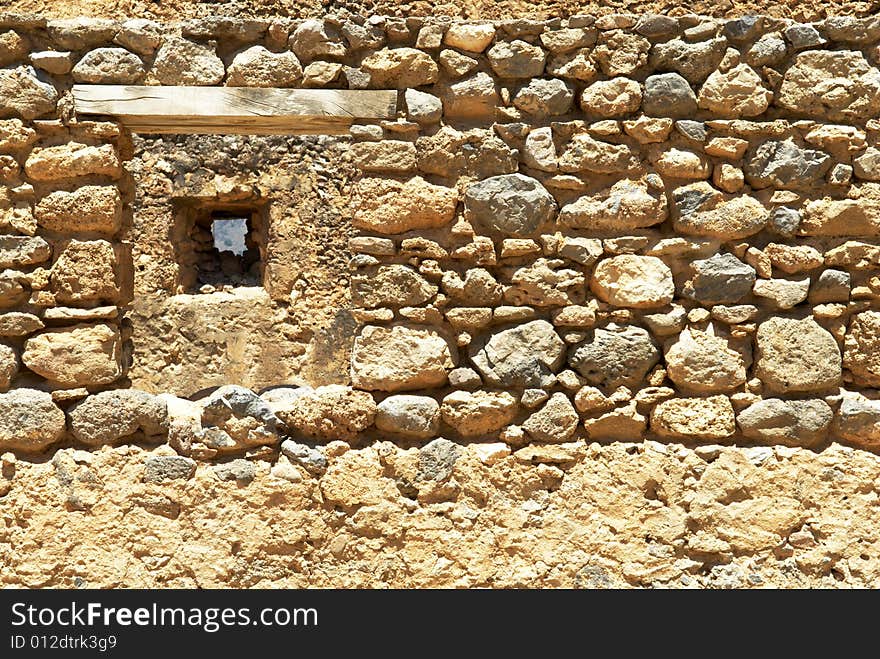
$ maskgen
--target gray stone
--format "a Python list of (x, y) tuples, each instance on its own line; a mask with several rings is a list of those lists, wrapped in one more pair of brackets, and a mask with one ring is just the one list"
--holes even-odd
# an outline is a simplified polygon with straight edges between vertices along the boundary
[(639, 327), (633, 326), (620, 327), (612, 324), (606, 328), (595, 330), (593, 337), (572, 347), (568, 355), (568, 364), (587, 380), (587, 384), (613, 389), (620, 386), (641, 386), (642, 382), (650, 369), (659, 362), (661, 354), (648, 332)]
[(822, 178), (831, 166), (832, 161), (829, 155), (821, 151), (801, 148), (790, 141), (768, 141), (759, 145), (748, 159), (744, 171), (747, 182), (754, 188), (763, 188), (771, 186), (786, 189), (794, 189), (808, 187), (814, 184)]
[(61, 439), (65, 431), (65, 417), (63, 411), (56, 406), (49, 393), (26, 388), (18, 388), (8, 393), (0, 394), (0, 450), (20, 450), (30, 452), (39, 451)]
[(133, 389), (123, 389), (103, 392), (88, 397), (74, 406), (68, 413), (72, 433), (79, 441), (92, 446), (115, 443), (140, 431), (147, 437), (166, 435), (168, 428), (168, 415), (166, 402), (150, 393)]
[(17, 267), (31, 265), (47, 261), (51, 256), (51, 248), (45, 240), (39, 237), (4, 236), (0, 236), (0, 268)]
[(407, 395), (391, 395), (378, 404), (375, 425), (379, 430), (416, 438), (428, 438), (436, 435), (439, 431), (440, 407), (437, 401), (429, 396)]
[(687, 138), (701, 143), (707, 141), (708, 133), (704, 122), (689, 120), (679, 120), (674, 123), (676, 131)]
[(835, 433), (842, 438), (860, 445), (877, 445), (880, 441), (880, 401), (869, 399), (860, 394), (847, 392), (841, 403), (834, 426)]
[(797, 234), (802, 218), (799, 210), (783, 206), (774, 209), (771, 214), (769, 219), (768, 228), (777, 234), (786, 237), (793, 237)]
[(536, 320), (494, 333), (486, 340), (473, 346), (471, 352), (471, 360), (482, 375), (487, 384), (500, 387), (543, 387), (555, 380), (555, 372), (562, 366), (565, 352), (565, 345), (550, 323), (544, 320)]
[(223, 463), (212, 466), (212, 469), (217, 479), (221, 481), (235, 481), (241, 483), (249, 483), (254, 480), (256, 473), (256, 469), (254, 464), (247, 460), (239, 458)]
[(55, 110), (58, 93), (53, 85), (40, 79), (32, 66), (20, 66), (12, 69), (0, 69), (0, 118), (17, 116), (29, 120), (46, 114)]
[(99, 48), (88, 52), (73, 68), (72, 75), (77, 83), (134, 85), (140, 82), (145, 74), (143, 63), (138, 56), (122, 48)]
[(604, 251), (601, 240), (593, 238), (587, 238), (578, 236), (570, 237), (565, 238), (558, 252), (559, 256), (573, 261), (581, 265), (587, 266), (591, 266), (603, 255)]
[(784, 40), (772, 34), (768, 34), (763, 36), (750, 47), (746, 53), (746, 60), (752, 67), (771, 66), (777, 64), (783, 60), (787, 53), (787, 48)]
[(729, 20), (725, 22), (723, 29), (724, 35), (730, 40), (739, 43), (751, 40), (757, 37), (760, 33), (763, 21), (762, 17), (758, 16), (745, 16), (743, 17)]
[(282, 441), (280, 448), (282, 453), (291, 461), (301, 466), (313, 475), (319, 476), (324, 473), (328, 465), (326, 455), (320, 447), (312, 447), (290, 439)]
[(439, 438), (430, 442), (419, 450), (418, 480), (431, 480), (441, 482), (449, 479), (453, 473), (454, 467), (460, 455), (460, 449), (458, 445), (446, 439)]
[(686, 282), (683, 288), (683, 294), (705, 305), (724, 304), (734, 304), (750, 293), (756, 280), (756, 273), (755, 269), (739, 260), (732, 253), (715, 254), (708, 259), (698, 260), (692, 263), (694, 274), (692, 278)]
[(844, 303), (849, 301), (851, 289), (851, 274), (845, 271), (833, 269), (829, 269), (822, 272), (814, 281), (809, 292), (809, 299), (812, 304), (833, 303), (837, 302)]
[(426, 125), (436, 123), (440, 121), (442, 114), (442, 104), (439, 98), (433, 95), (413, 89), (407, 89), (404, 95), (407, 111), (407, 115), (409, 119), (422, 125)]
[(522, 394), (520, 401), (521, 404), (528, 409), (533, 409), (540, 405), (549, 399), (550, 395), (545, 389), (525, 389)]
[(241, 418), (249, 417), (260, 421), (269, 432), (275, 432), (279, 421), (271, 407), (254, 392), (244, 387), (236, 385), (228, 385), (219, 388), (203, 401), (201, 418), (202, 424), (206, 426), (220, 426), (232, 417)]
[(649, 76), (645, 81), (645, 90), (642, 101), (642, 107), (644, 112), (649, 115), (663, 117), (686, 117), (695, 114), (697, 110), (697, 97), (687, 80), (677, 73), (666, 73)]
[(160, 483), (172, 480), (187, 480), (193, 477), (197, 466), (195, 461), (190, 458), (181, 456), (151, 456), (146, 459), (143, 480), (148, 483)]
[(790, 446), (812, 447), (824, 439), (827, 435), (833, 416), (832, 410), (824, 400), (784, 400), (775, 398), (762, 400), (749, 406), (738, 414), (737, 423), (745, 437), (771, 444), (779, 444)]
[(691, 83), (699, 83), (706, 79), (718, 66), (726, 53), (727, 41), (723, 38), (716, 38), (710, 40), (693, 43), (689, 43), (681, 39), (674, 39), (664, 43), (660, 43), (653, 46), (650, 57), (650, 64), (652, 68), (661, 71), (674, 71), (679, 73)]
[(513, 102), (515, 107), (537, 118), (543, 118), (565, 114), (571, 111), (573, 105), (574, 95), (572, 87), (563, 81), (555, 78), (551, 79), (539, 79), (532, 80), (515, 95)]
[(546, 53), (539, 47), (520, 40), (510, 42), (502, 41), (495, 44), (487, 53), (490, 64), (494, 72), (501, 78), (534, 78), (543, 74), (546, 57)]
[(784, 31), (784, 36), (794, 49), (799, 50), (803, 50), (824, 45), (827, 41), (812, 24), (794, 24), (787, 27)]
[(492, 177), (467, 186), (464, 197), (465, 217), (470, 221), (503, 235), (526, 237), (534, 234), (541, 225), (554, 219), (557, 209), (556, 202), (547, 190), (535, 179), (518, 173)]

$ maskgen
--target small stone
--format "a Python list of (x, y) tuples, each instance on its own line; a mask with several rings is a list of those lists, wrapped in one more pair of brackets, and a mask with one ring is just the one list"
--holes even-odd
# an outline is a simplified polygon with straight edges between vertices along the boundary
[(648, 76), (645, 81), (645, 90), (642, 102), (642, 110), (648, 115), (674, 118), (691, 116), (697, 112), (697, 97), (687, 80), (677, 73), (667, 73)]
[(641, 144), (661, 143), (667, 140), (673, 126), (673, 119), (650, 117), (642, 115), (633, 120), (624, 121), (623, 124), (626, 134), (634, 138)]
[(386, 88), (404, 89), (437, 83), (439, 73), (438, 66), (428, 54), (412, 48), (403, 48), (383, 49), (368, 56), (361, 62), (361, 68), (370, 74), (372, 87), (381, 89)]
[(595, 418), (584, 420), (584, 427), (589, 438), (595, 441), (615, 441), (632, 442), (643, 436), (647, 427), (647, 418), (638, 412), (634, 402), (604, 413)]
[(138, 56), (122, 48), (98, 48), (87, 53), (72, 69), (72, 75), (75, 81), (79, 83), (133, 85), (139, 83), (143, 78), (145, 74), (143, 63)]
[(758, 146), (744, 168), (746, 179), (753, 188), (762, 188), (771, 186), (784, 189), (796, 189), (812, 185), (824, 176), (831, 165), (831, 158), (821, 151), (802, 149), (790, 141), (767, 141)]
[(713, 72), (700, 89), (698, 100), (699, 107), (710, 111), (718, 115), (732, 118), (757, 116), (766, 111), (773, 97), (773, 93), (765, 87), (760, 76), (748, 64), (740, 64), (724, 72), (718, 71)]
[(834, 430), (840, 437), (859, 446), (874, 448), (880, 443), (880, 401), (869, 399), (860, 394), (847, 392), (844, 396), (834, 423)]
[(477, 60), (452, 50), (442, 50), (438, 59), (445, 72), (452, 77), (459, 78), (473, 71), (478, 65)]
[(745, 195), (725, 195), (703, 180), (695, 183), (677, 188), (672, 193), (675, 213), (673, 216), (675, 229), (681, 233), (719, 238), (723, 240), (733, 240), (747, 237), (759, 232), (765, 227), (769, 219), (770, 213), (756, 198)]
[(120, 228), (122, 220), (122, 202), (118, 189), (113, 186), (87, 186), (78, 187), (74, 192), (56, 191), (44, 197), (35, 205), (34, 214), (39, 225), (47, 230), (64, 233), (94, 232), (112, 236)]
[(163, 38), (162, 28), (158, 23), (145, 19), (132, 19), (124, 22), (114, 38), (114, 42), (130, 50), (142, 55), (152, 55), (162, 42)]
[(524, 237), (533, 235), (541, 225), (552, 220), (555, 216), (557, 208), (554, 199), (544, 187), (535, 179), (519, 174), (507, 174), (486, 179), (468, 186), (465, 192), (465, 218), (469, 221), (504, 235), (520, 236)]
[(253, 46), (235, 55), (228, 69), (226, 85), (231, 86), (260, 87), (292, 87), (302, 78), (303, 70), (299, 60), (293, 52), (274, 53), (262, 46)]
[(50, 329), (35, 335), (25, 341), (22, 361), (30, 370), (63, 387), (91, 386), (112, 383), (122, 376), (123, 371), (121, 362), (122, 342), (117, 327), (107, 324), (86, 325), (82, 324), (60, 329)]
[(685, 283), (683, 290), (684, 295), (707, 305), (718, 304), (734, 304), (750, 293), (756, 279), (755, 270), (738, 259), (731, 253), (715, 254), (708, 259), (693, 261), (692, 266), (694, 276)]
[(781, 444), (787, 446), (801, 446), (809, 448), (821, 442), (827, 435), (834, 413), (824, 400), (784, 400), (775, 398), (758, 401), (740, 412), (737, 417), (737, 423), (745, 437), (771, 444)]
[(300, 60), (309, 62), (315, 59), (325, 57), (333, 59), (346, 57), (346, 48), (341, 34), (337, 28), (325, 21), (314, 19), (308, 19), (300, 23), (294, 32), (289, 38), (289, 45)]
[(435, 399), (427, 396), (405, 395), (391, 395), (378, 404), (375, 421), (376, 426), (379, 430), (415, 438), (425, 438), (436, 436), (439, 430), (440, 412), (440, 407)]
[(770, 217), (768, 228), (780, 235), (786, 237), (793, 237), (797, 232), (801, 222), (801, 215), (798, 210), (782, 206), (773, 210)]
[(148, 457), (144, 464), (144, 472), (143, 481), (147, 483), (163, 483), (172, 480), (187, 480), (193, 477), (196, 471), (197, 465), (195, 461), (189, 457), (161, 455)]
[(874, 311), (865, 311), (852, 316), (844, 341), (844, 347), (843, 366), (852, 374), (854, 383), (860, 386), (871, 387), (880, 387), (880, 312)]
[(675, 39), (662, 43), (658, 43), (652, 48), (650, 61), (651, 67), (659, 71), (674, 71), (680, 74), (691, 83), (700, 83), (716, 70), (724, 57), (727, 49), (727, 41), (722, 37), (712, 39), (695, 43), (689, 43), (681, 39)]
[(732, 436), (736, 429), (734, 411), (729, 399), (725, 396), (720, 395), (704, 398), (674, 398), (659, 403), (652, 411), (650, 419), (650, 429), (660, 437), (706, 441), (715, 441)]
[(600, 81), (592, 84), (583, 91), (580, 100), (580, 107), (585, 113), (592, 114), (605, 118), (623, 116), (635, 112), (640, 106), (642, 99), (641, 87), (637, 82), (621, 77), (605, 81)]
[(243, 459), (235, 459), (228, 462), (215, 465), (212, 466), (212, 470), (217, 479), (221, 481), (236, 481), (242, 483), (249, 483), (253, 481), (256, 475), (256, 469), (254, 463)]
[(708, 133), (704, 122), (683, 119), (675, 122), (674, 125), (677, 132), (689, 139), (702, 143), (706, 141)]
[(648, 53), (651, 49), (651, 43), (647, 40), (626, 30), (611, 30), (600, 33), (597, 46), (593, 50), (593, 59), (598, 62), (607, 77), (622, 76), (632, 77), (634, 73), (648, 63)]
[(104, 240), (86, 241), (70, 240), (60, 245), (60, 253), (52, 268), (50, 279), (50, 289), (59, 303), (79, 306), (102, 302), (115, 303), (120, 295), (120, 288), (116, 276), (118, 262), (116, 252), (112, 244)]
[(499, 387), (542, 387), (552, 381), (554, 374), (561, 366), (564, 359), (565, 345), (548, 321), (536, 320), (492, 334), (485, 342), (478, 342), (472, 347), (471, 360), (482, 375), (487, 384)]
[(574, 93), (571, 87), (563, 81), (555, 79), (534, 79), (518, 91), (513, 101), (515, 107), (538, 118), (567, 114), (571, 109), (574, 101)]
[(436, 123), (440, 121), (442, 114), (442, 103), (438, 97), (412, 89), (407, 89), (404, 94), (407, 111), (407, 115), (409, 119), (422, 125), (426, 125)]
[(809, 294), (809, 299), (812, 304), (817, 304), (837, 302), (848, 302), (850, 297), (851, 285), (851, 275), (847, 272), (840, 270), (829, 269), (822, 272), (812, 284)]
[(684, 329), (677, 341), (666, 350), (665, 358), (668, 376), (682, 391), (690, 393), (709, 393), (730, 392), (746, 382), (745, 364), (741, 355), (730, 347), (725, 339), (697, 330)]
[(444, 37), (444, 42), (447, 46), (474, 53), (481, 53), (491, 44), (495, 36), (495, 27), (490, 23), (454, 23), (449, 27)]
[(370, 177), (361, 179), (356, 185), (352, 201), (354, 210), (353, 223), (357, 227), (385, 234), (403, 233), (409, 230), (435, 228), (446, 225), (453, 219), (458, 201), (458, 192), (453, 188), (431, 184), (417, 176), (403, 181)]
[(112, 145), (92, 146), (73, 142), (66, 144), (33, 150), (25, 163), (25, 171), (28, 177), (36, 181), (49, 181), (93, 175), (104, 176), (116, 179), (123, 173), (117, 152)]
[(473, 392), (457, 391), (444, 397), (440, 410), (443, 421), (463, 437), (470, 438), (497, 433), (500, 429), (513, 421), (519, 408), (517, 401), (512, 395), (506, 392), (477, 391)]
[(672, 148), (661, 153), (659, 157), (654, 164), (659, 174), (673, 178), (688, 179), (707, 179), (711, 170), (711, 165), (705, 158), (694, 152)]
[(221, 82), (225, 74), (225, 68), (223, 62), (216, 54), (214, 45), (208, 44), (201, 44), (177, 37), (167, 36), (157, 53), (148, 77), (160, 85), (215, 85)]
[[(38, 317), (30, 313), (18, 312), (9, 312), (0, 314), (0, 336), (25, 336), (43, 328), (44, 324)], [(0, 344), (0, 348), (7, 348), (1, 344)]]
[(584, 48), (571, 52), (554, 54), (547, 63), (546, 68), (548, 74), (565, 79), (571, 79), (586, 83), (592, 82), (598, 75), (598, 71), (590, 55), (590, 49)]
[(48, 243), (40, 237), (31, 237), (9, 236), (0, 235), (0, 268), (19, 267), (41, 263), (49, 259), (51, 254), (51, 249)]
[(19, 116), (27, 121), (55, 111), (58, 98), (58, 93), (52, 84), (40, 80), (33, 68), (29, 66), (20, 66), (16, 68), (0, 69), (0, 118)]
[(397, 326), (389, 328), (376, 326), (366, 326), (355, 339), (351, 361), (352, 384), (360, 389), (387, 391), (396, 391), (441, 386), (447, 382), (447, 370), (455, 366), (456, 348), (434, 330)]
[(488, 51), (487, 55), (491, 66), (496, 75), (502, 78), (534, 78), (543, 74), (546, 57), (546, 53), (540, 47), (532, 45), (522, 40), (515, 40), (511, 42), (498, 42)]
[(460, 456), (461, 450), (458, 445), (443, 438), (439, 438), (430, 442), (420, 449), (419, 454), (418, 480), (446, 481), (451, 477), (456, 463)]
[(573, 346), (568, 354), (568, 364), (587, 380), (589, 384), (611, 389), (621, 386), (639, 386), (649, 371), (660, 359), (660, 353), (650, 336), (644, 329), (633, 326), (620, 327), (615, 325), (610, 325), (606, 328), (596, 329), (591, 339)]
[(55, 405), (49, 393), (25, 388), (18, 388), (8, 393), (0, 394), (0, 450), (18, 450), (30, 452), (38, 452), (61, 439), (65, 431), (65, 416), (63, 411)]
[(559, 249), (559, 256), (573, 261), (581, 265), (587, 266), (591, 266), (602, 256), (604, 251), (601, 241), (597, 239), (569, 236), (564, 239)]
[(647, 256), (629, 255), (622, 255), (601, 261), (596, 267), (590, 282), (590, 286), (594, 293), (604, 301), (619, 306), (634, 308), (648, 308), (664, 306), (674, 298), (675, 288), (671, 271), (659, 258)]
[(575, 433), (579, 421), (579, 417), (571, 402), (565, 394), (558, 392), (553, 394), (540, 410), (530, 415), (523, 424), (523, 428), (534, 441), (550, 443), (560, 443), (568, 441)]
[(288, 439), (281, 442), (281, 451), (292, 463), (300, 465), (313, 475), (320, 476), (325, 472), (328, 465), (327, 457), (321, 447), (312, 447)]
[(786, 310), (792, 308), (806, 300), (810, 285), (810, 278), (799, 280), (775, 279), (759, 279), (754, 283), (753, 292), (755, 296), (770, 300), (776, 308)]
[(340, 440), (349, 441), (356, 439), (359, 433), (373, 425), (376, 413), (376, 405), (372, 397), (368, 392), (360, 391), (341, 385), (324, 385), (298, 398), (291, 408), (278, 411), (278, 416), (290, 430), (295, 431), (315, 440), (324, 441)]
[(832, 335), (810, 318), (799, 320), (774, 316), (758, 325), (756, 339), (755, 372), (768, 389), (776, 393), (823, 391), (838, 386), (841, 379), (841, 355), (836, 341)]
[(66, 75), (73, 69), (73, 54), (69, 51), (43, 51), (30, 54), (30, 63), (36, 68), (47, 72), (53, 75)]
[(133, 389), (122, 389), (103, 392), (90, 396), (78, 403), (68, 411), (71, 431), (78, 441), (91, 446), (112, 444), (131, 437), (140, 431), (146, 438), (166, 435), (168, 430), (167, 406), (163, 400), (149, 393)]
[(449, 373), (449, 383), (451, 387), (463, 389), (473, 389), (482, 385), (482, 380), (479, 374), (471, 368), (463, 367), (453, 369)]

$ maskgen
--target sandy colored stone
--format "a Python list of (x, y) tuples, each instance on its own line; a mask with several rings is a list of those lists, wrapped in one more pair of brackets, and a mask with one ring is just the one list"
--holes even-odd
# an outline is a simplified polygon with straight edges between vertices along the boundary
[(91, 325), (82, 324), (64, 328), (46, 330), (25, 341), (21, 362), (34, 372), (63, 387), (93, 386), (112, 383), (123, 375), (121, 338), (117, 327), (107, 324)]
[(47, 114), (55, 110), (59, 94), (53, 85), (42, 81), (35, 76), (34, 69), (29, 66), (20, 66), (16, 68), (0, 69), (0, 118), (11, 117), (20, 117), (26, 120), (33, 119)]
[(545, 259), (537, 259), (531, 265), (516, 269), (510, 277), (510, 286), (505, 290), (504, 297), (505, 302), (517, 306), (531, 305), (537, 307), (577, 304), (584, 301), (586, 278), (579, 270), (555, 267), (558, 262), (552, 262)]
[(577, 412), (568, 397), (563, 393), (557, 392), (537, 411), (531, 414), (523, 423), (523, 427), (534, 442), (561, 443), (568, 441), (576, 431), (579, 420)]
[(759, 74), (747, 64), (740, 64), (724, 72), (718, 71), (713, 72), (701, 87), (698, 97), (698, 106), (720, 116), (733, 118), (757, 116), (766, 111), (773, 98), (773, 92), (765, 87)]
[(841, 355), (836, 341), (832, 335), (809, 317), (801, 320), (779, 317), (773, 317), (761, 323), (758, 327), (756, 336), (755, 373), (772, 392), (783, 393), (821, 391), (836, 387), (841, 381)]
[(585, 133), (578, 133), (565, 146), (559, 158), (559, 169), (564, 172), (572, 173), (585, 171), (600, 174), (618, 174), (629, 169), (632, 163), (633, 153), (626, 144), (613, 144), (597, 140)]
[(440, 409), (443, 422), (450, 426), (463, 437), (476, 437), (495, 433), (513, 421), (519, 409), (518, 401), (509, 393), (490, 391), (455, 391), (444, 397)]
[(437, 83), (439, 73), (438, 66), (427, 53), (411, 48), (402, 47), (381, 50), (370, 55), (363, 60), (361, 64), (362, 69), (370, 74), (372, 88), (385, 89), (389, 88), (404, 89)]
[(145, 74), (144, 65), (138, 56), (122, 48), (97, 48), (87, 53), (73, 68), (71, 73), (76, 83), (99, 84), (112, 84), (135, 85), (141, 82)]
[[(45, 240), (37, 236), (31, 237), (12, 236), (0, 235), (0, 267), (5, 268), (27, 266), (45, 262), (51, 256), (51, 247)], [(12, 284), (12, 289), (17, 288)]]
[(711, 165), (704, 157), (694, 152), (672, 148), (662, 153), (654, 164), (656, 169), (661, 175), (673, 178), (686, 179), (707, 179), (711, 170)]
[(880, 312), (874, 311), (866, 311), (852, 316), (844, 341), (843, 365), (854, 377), (855, 383), (861, 386), (876, 387), (880, 386)]
[(25, 148), (33, 144), (37, 138), (36, 131), (32, 128), (26, 125), (19, 119), (8, 119), (4, 120), (0, 120), (0, 151), (4, 152), (14, 152)]
[(431, 184), (417, 176), (402, 182), (394, 179), (364, 178), (356, 184), (352, 200), (354, 209), (353, 222), (355, 226), (385, 234), (401, 233), (415, 229), (426, 229), (444, 226), (452, 220), (458, 201), (458, 194), (455, 189)]
[(49, 181), (94, 175), (105, 176), (115, 179), (121, 176), (122, 170), (118, 155), (112, 145), (90, 146), (74, 142), (66, 144), (33, 150), (25, 163), (25, 171), (29, 178), (39, 181)]
[(462, 50), (475, 53), (483, 52), (492, 41), (495, 35), (495, 27), (490, 23), (457, 23), (449, 27), (444, 36), (443, 41), (445, 45)]
[(294, 53), (287, 51), (279, 53), (274, 53), (262, 46), (253, 46), (235, 55), (227, 71), (226, 86), (266, 87), (292, 87), (302, 78), (303, 70), (299, 60)]
[(359, 271), (352, 276), (352, 299), (356, 305), (371, 308), (387, 306), (411, 306), (420, 305), (428, 301), (436, 295), (438, 287), (429, 283), (414, 270), (406, 266), (393, 264)]
[(725, 339), (697, 330), (685, 329), (674, 343), (666, 350), (665, 358), (668, 377), (683, 391), (702, 394), (732, 391), (746, 382), (746, 370), (742, 356), (730, 347)]
[(586, 88), (580, 96), (580, 107), (584, 112), (605, 118), (618, 117), (632, 113), (639, 109), (642, 98), (641, 86), (635, 81), (621, 77), (609, 80), (596, 82)]
[(869, 64), (861, 52), (843, 50), (833, 51), (810, 50), (797, 55), (792, 66), (786, 71), (776, 101), (780, 107), (811, 116), (844, 123), (855, 122), (876, 114), (880, 105), (880, 72)]
[(592, 440), (599, 441), (629, 441), (632, 437), (644, 435), (647, 425), (647, 418), (637, 411), (635, 402), (602, 414), (594, 418), (584, 419), (584, 427), (588, 437)]
[(592, 195), (585, 195), (562, 207), (558, 218), (561, 224), (575, 228), (620, 231), (652, 226), (663, 222), (668, 216), (667, 200), (663, 190), (649, 184), (646, 179), (621, 179), (608, 188)]
[(217, 56), (214, 42), (203, 44), (172, 36), (167, 36), (158, 51), (149, 73), (148, 80), (163, 85), (185, 85), (204, 86), (215, 85), (221, 82), (225, 74), (225, 68), (222, 60)]
[(31, 389), (21, 388), (0, 395), (0, 447), (4, 450), (20, 450), (28, 452), (37, 452), (61, 439), (65, 430), (65, 415), (53, 402), (51, 395), (45, 392)]
[(360, 432), (372, 426), (376, 413), (376, 405), (371, 395), (367, 392), (340, 385), (325, 385), (298, 398), (290, 410), (278, 411), (278, 416), (292, 432), (301, 433), (307, 437), (324, 442), (336, 440), (350, 441), (356, 438)]
[(668, 438), (707, 441), (724, 439), (734, 434), (736, 427), (733, 407), (726, 396), (719, 395), (706, 398), (676, 398), (661, 402), (652, 411), (650, 421), (650, 429), (661, 437)]
[(9, 387), (15, 376), (19, 370), (19, 362), (17, 353), (12, 347), (4, 344), (0, 344), (0, 390), (6, 391)]
[(115, 303), (120, 293), (117, 271), (119, 265), (116, 252), (112, 244), (104, 240), (88, 241), (69, 240), (60, 250), (60, 254), (53, 265), (50, 280), (50, 289), (55, 295), (56, 300), (62, 304), (87, 305), (98, 302)]
[(140, 431), (146, 438), (167, 434), (168, 424), (166, 403), (161, 399), (146, 392), (133, 389), (118, 390), (102, 392), (89, 397), (73, 406), (69, 412), (71, 432), (77, 440), (90, 446), (109, 444), (123, 440)]
[(440, 406), (434, 398), (427, 396), (401, 394), (388, 396), (378, 404), (375, 419), (376, 429), (409, 437), (422, 438), (428, 438), (438, 435), (440, 419)]
[(455, 366), (457, 351), (438, 333), (433, 329), (399, 326), (390, 327), (367, 326), (356, 336), (351, 357), (351, 376), (353, 385), (366, 390), (396, 391), (418, 389), (443, 385), (447, 380), (447, 371)]
[(82, 186), (72, 192), (60, 191), (52, 192), (39, 200), (34, 209), (34, 214), (39, 225), (43, 228), (61, 233), (74, 232), (95, 232), (105, 234), (114, 234), (119, 229), (122, 219), (122, 202), (118, 189), (110, 186)]
[(759, 232), (769, 221), (770, 211), (756, 198), (745, 195), (727, 195), (714, 188), (707, 182), (702, 181), (674, 189), (672, 196), (674, 203), (674, 228), (684, 234), (714, 237), (724, 240), (744, 238)]
[(662, 260), (656, 257), (632, 255), (620, 255), (599, 262), (590, 281), (590, 286), (594, 293), (604, 301), (619, 306), (634, 308), (650, 308), (663, 306), (671, 302), (675, 292), (675, 288), (671, 272)]
[(811, 447), (826, 438), (833, 418), (833, 412), (824, 400), (799, 400), (765, 399), (752, 404), (737, 415), (737, 424), (745, 437), (758, 440), (768, 444), (780, 444), (788, 446), (798, 446)]

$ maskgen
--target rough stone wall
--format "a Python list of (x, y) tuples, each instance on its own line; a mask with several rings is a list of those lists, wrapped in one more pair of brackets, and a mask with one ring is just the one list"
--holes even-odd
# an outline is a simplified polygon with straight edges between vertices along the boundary
[[(178, 24), (0, 17), (0, 208), (5, 394), (0, 394), (0, 443), (8, 501), (17, 502), (11, 527), (46, 481), (66, 488), (56, 518), (46, 511), (31, 543), (69, 514), (85, 516), (79, 534), (144, 499), (145, 516), (193, 519), (181, 492), (161, 483), (192, 480), (208, 499), (226, 480), (257, 489), (294, 485), (304, 514), (319, 507), (332, 530), (314, 535), (321, 551), (301, 556), (308, 533), (294, 530), (276, 545), (302, 562), (284, 569), (308, 574), (328, 550), (341, 570), (351, 566), (349, 536), (368, 565), (401, 559), (409, 565), (389, 584), (572, 585), (587, 568), (589, 585), (872, 584), (876, 557), (869, 513), (854, 511), (851, 544), (828, 527), (841, 508), (802, 489), (809, 478), (832, 480), (828, 498), (850, 488), (834, 476), (856, 460), (868, 500), (876, 496), (874, 450), (880, 442), (880, 308), (880, 193), (878, 19), (832, 18), (812, 25), (777, 19), (609, 15), (548, 21), (460, 22), (371, 18), (312, 21), (209, 19)], [(399, 119), (352, 128), (353, 143), (329, 139), (316, 148), (348, 157), (360, 171), (345, 209), (338, 203), (347, 188), (296, 163), (300, 141), (228, 142), (233, 157), (261, 145), (233, 165), (214, 164), (210, 142), (133, 137), (114, 123), (76, 120), (68, 91), (72, 82), (400, 89)], [(536, 534), (540, 545), (573, 524), (583, 534), (619, 529), (605, 517), (630, 518), (636, 504), (658, 510), (664, 532), (637, 541), (669, 571), (655, 576), (652, 560), (611, 548), (605, 565), (526, 551), (533, 573), (489, 571), (478, 578), (429, 551), (422, 567), (388, 547), (441, 541), (409, 516), (441, 514), (470, 530), (482, 507), (492, 528), (545, 504), (559, 506), (559, 525)], [(178, 221), (189, 205), (254, 201), (268, 201), (261, 287), (187, 290), (176, 253), (187, 240)], [(266, 583), (252, 574), (167, 575), (157, 568), (130, 583)], [(10, 583), (66, 585), (68, 576), (39, 577), (13, 550)], [(258, 556), (266, 543), (220, 540), (220, 526), (207, 534), (215, 551)], [(116, 464), (127, 475), (120, 501), (105, 501), (102, 486)], [(613, 474), (643, 468), (666, 474), (642, 478), (617, 492)], [(749, 474), (713, 476), (719, 454)], [(331, 575), (281, 583), (343, 585), (343, 577)], [(610, 499), (558, 498), (596, 486)], [(763, 464), (772, 459), (781, 480), (762, 482)], [(109, 569), (96, 585), (129, 584)], [(581, 506), (601, 516), (578, 528)], [(343, 239), (349, 234), (350, 263), (342, 275)], [(228, 383), (196, 400), (181, 397)], [(0, 542), (22, 542), (14, 528)]]

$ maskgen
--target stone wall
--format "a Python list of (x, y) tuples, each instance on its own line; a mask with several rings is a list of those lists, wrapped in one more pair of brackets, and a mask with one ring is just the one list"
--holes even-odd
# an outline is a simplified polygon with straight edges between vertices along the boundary
[[(880, 122), (880, 19), (831, 18), (811, 25), (776, 19), (609, 15), (546, 21), (453, 22), (440, 19), (347, 18), (303, 21), (210, 18), (177, 24), (0, 17), (0, 322), (3, 392), (0, 396), (0, 448), (24, 456), (81, 454), (85, 447), (112, 456), (132, 443), (160, 448), (142, 467), (144, 483), (192, 478), (197, 461), (217, 460), (216, 478), (249, 483), (267, 461), (276, 480), (320, 482), (324, 505), (383, 516), (384, 500), (429, 506), (481, 499), (478, 476), (467, 486), (455, 476), (470, 460), (538, 478), (545, 492), (589, 483), (582, 466), (615, 442), (654, 441), (700, 446), (686, 455), (710, 464), (725, 445), (767, 445), (755, 455), (809, 456), (834, 442), (872, 451), (880, 445)], [(227, 171), (210, 164), (193, 141), (133, 136), (116, 123), (76, 118), (69, 90), (73, 83), (400, 89), (398, 119), (352, 127), (352, 137), (313, 143), (337, 174), (297, 169), (294, 139), (261, 151), (245, 140), (225, 143), (226, 157), (252, 153)], [(190, 289), (177, 253), (186, 243), (175, 198), (191, 205), (268, 201), (259, 286)], [(671, 556), (715, 565), (743, 552), (762, 552), (815, 538), (802, 494), (746, 494), (769, 537), (748, 551), (715, 534), (723, 513), (711, 513)], [(388, 496), (368, 496), (362, 469), (382, 475)], [(768, 515), (769, 499), (791, 495), (790, 514)], [(735, 506), (744, 500), (725, 488), (713, 505)], [(667, 506), (654, 477), (641, 494)], [(16, 457), (8, 453), (4, 469), (15, 476)], [(359, 170), (349, 191), (347, 162)]]

